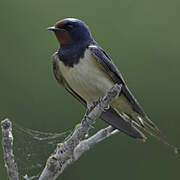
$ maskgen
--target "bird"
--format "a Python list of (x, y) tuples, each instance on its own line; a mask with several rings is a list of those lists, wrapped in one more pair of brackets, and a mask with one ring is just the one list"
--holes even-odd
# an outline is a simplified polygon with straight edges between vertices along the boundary
[(166, 137), (152, 121), (150, 120), (145, 112), (128, 88), (126, 83), (122, 75), (109, 56), (98, 44), (93, 38), (88, 26), (81, 20), (74, 18), (67, 18), (56, 22), (54, 26), (48, 28), (48, 30), (53, 31), (60, 45), (56, 53), (53, 55), (58, 58), (52, 58), (53, 70), (54, 75), (59, 84), (60, 84), (82, 104), (87, 107), (89, 107), (101, 97), (102, 97), (116, 84), (120, 84), (122, 87), (119, 96), (112, 102), (107, 110), (101, 114), (100, 118), (113, 127), (133, 138), (145, 142), (147, 138), (142, 131), (143, 130), (155, 137), (174, 149), (175, 152), (178, 149), (168, 141)]

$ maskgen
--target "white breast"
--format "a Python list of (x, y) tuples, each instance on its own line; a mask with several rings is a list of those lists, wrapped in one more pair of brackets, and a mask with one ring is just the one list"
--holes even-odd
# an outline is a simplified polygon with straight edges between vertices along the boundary
[(72, 68), (64, 65), (63, 61), (59, 61), (59, 67), (62, 74), (65, 79), (71, 87), (71, 88), (88, 102), (96, 101), (98, 98), (103, 96), (114, 84), (111, 79), (104, 71), (96, 61), (92, 55), (91, 54), (90, 50), (87, 49), (83, 58), (81, 59), (80, 59), (79, 63), (74, 65)]

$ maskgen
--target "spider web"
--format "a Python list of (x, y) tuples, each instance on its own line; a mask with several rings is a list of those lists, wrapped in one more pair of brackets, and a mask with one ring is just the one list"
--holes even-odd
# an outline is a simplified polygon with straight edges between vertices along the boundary
[(14, 145), (14, 149), (15, 159), (17, 164), (20, 177), (20, 179), (32, 180), (37, 179), (45, 166), (46, 161), (50, 155), (56, 149), (57, 143), (64, 141), (65, 137), (69, 135), (71, 131), (61, 132), (59, 133), (43, 132), (22, 127), (16, 124), (13, 125)]

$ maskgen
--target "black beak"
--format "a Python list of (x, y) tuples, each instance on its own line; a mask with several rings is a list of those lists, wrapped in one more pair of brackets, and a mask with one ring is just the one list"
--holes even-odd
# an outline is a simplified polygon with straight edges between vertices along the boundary
[(48, 27), (47, 30), (54, 31), (60, 31), (62, 29), (52, 26), (54, 27)]

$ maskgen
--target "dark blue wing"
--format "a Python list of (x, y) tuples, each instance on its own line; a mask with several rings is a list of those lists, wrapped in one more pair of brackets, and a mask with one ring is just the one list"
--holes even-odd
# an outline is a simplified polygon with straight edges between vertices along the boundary
[(92, 54), (96, 60), (97, 61), (101, 64), (104, 69), (109, 75), (115, 83), (122, 84), (122, 92), (127, 99), (130, 103), (132, 107), (132, 109), (140, 115), (140, 116), (145, 117), (146, 117), (145, 113), (134, 97), (129, 90), (122, 76), (110, 58), (99, 46), (95, 45), (90, 45), (89, 48), (91, 50)]
[[(166, 137), (159, 129), (147, 116), (132, 94), (131, 93), (126, 85), (124, 80), (123, 80), (122, 76), (112, 61), (104, 51), (96, 44), (92, 45), (90, 45), (89, 48), (91, 50), (92, 54), (96, 60), (98, 62), (99, 62), (104, 69), (109, 75), (115, 83), (122, 84), (122, 92), (123, 94), (131, 104), (133, 110), (138, 113), (143, 121), (143, 124), (142, 121), (139, 123), (138, 123), (143, 129), (151, 135), (156, 137), (156, 138), (174, 149), (175, 153), (177, 150), (177, 148), (168, 141)], [(108, 120), (109, 121), (110, 121), (109, 117)], [(149, 128), (150, 126), (150, 130)]]

